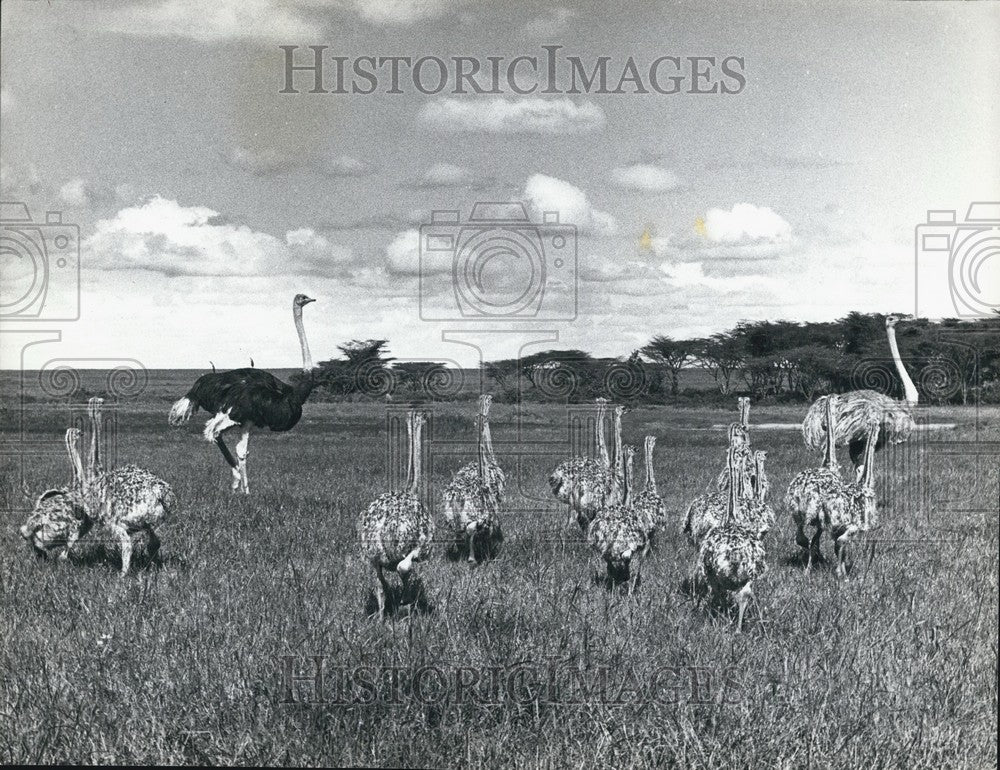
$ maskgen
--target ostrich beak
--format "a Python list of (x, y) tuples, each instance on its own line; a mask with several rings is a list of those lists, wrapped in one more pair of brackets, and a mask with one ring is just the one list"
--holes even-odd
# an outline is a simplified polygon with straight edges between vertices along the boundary
[(316, 301), (315, 299), (310, 297), (306, 297), (302, 302), (303, 305), (311, 303)]

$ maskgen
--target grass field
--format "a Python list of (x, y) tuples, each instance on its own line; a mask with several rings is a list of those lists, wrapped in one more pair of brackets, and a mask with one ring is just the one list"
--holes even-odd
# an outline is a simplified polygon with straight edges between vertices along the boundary
[[(584, 766), (678, 764), (697, 767), (818, 766), (980, 767), (996, 765), (998, 596), (997, 453), (974, 458), (965, 442), (1000, 441), (1000, 410), (930, 409), (929, 420), (958, 423), (957, 430), (929, 434), (881, 462), (882, 527), (857, 545), (851, 579), (840, 583), (828, 565), (805, 577), (781, 498), (793, 474), (815, 462), (795, 432), (755, 431), (754, 444), (767, 450), (779, 525), (767, 536), (769, 571), (756, 588), (759, 604), (741, 636), (728, 618), (699, 609), (680, 589), (693, 555), (680, 530), (687, 502), (711, 483), (723, 462), (724, 432), (704, 429), (732, 419), (726, 411), (641, 408), (625, 416), (626, 441), (639, 445), (647, 432), (659, 436), (655, 471), (672, 517), (633, 597), (609, 591), (595, 577), (602, 567), (548, 496), (546, 474), (565, 454), (566, 408), (494, 406), (493, 435), (512, 490), (501, 558), (473, 570), (444, 556), (445, 543), (420, 570), (428, 607), (375, 622), (366, 616), (375, 577), (357, 556), (355, 524), (359, 511), (387, 484), (386, 405), (312, 404), (293, 433), (254, 436), (250, 456), (251, 498), (231, 496), (223, 458), (197, 434), (201, 423), (168, 430), (165, 410), (180, 391), (158, 380), (141, 396), (109, 409), (111, 453), (121, 462), (137, 462), (172, 483), (182, 505), (163, 533), (162, 565), (137, 564), (124, 581), (94, 533), (70, 563), (36, 560), (16, 534), (24, 515), (20, 474), (34, 492), (67, 479), (59, 436), (80, 405), (28, 403), (21, 431), (17, 401), (4, 389), (0, 647), (0, 762), (454, 766), (459, 764)], [(433, 406), (430, 498), (437, 512), (440, 490), (474, 445), (473, 404)], [(752, 422), (795, 422), (803, 408), (754, 409)]]

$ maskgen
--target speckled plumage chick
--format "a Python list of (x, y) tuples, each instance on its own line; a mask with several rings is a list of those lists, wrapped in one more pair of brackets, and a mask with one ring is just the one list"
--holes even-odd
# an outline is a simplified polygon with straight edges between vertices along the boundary
[(65, 443), (73, 475), (68, 486), (45, 490), (37, 499), (33, 509), (19, 531), (22, 538), (31, 545), (37, 555), (46, 556), (56, 551), (61, 560), (67, 559), (74, 544), (90, 527), (92, 523), (86, 512), (83, 497), (83, 469), (78, 446), (83, 434), (78, 428), (69, 428), (65, 435)]
[(407, 414), (407, 428), (409, 443), (407, 483), (403, 490), (383, 494), (374, 499), (360, 516), (360, 528), (362, 554), (375, 570), (379, 582), (377, 587), (378, 617), (384, 617), (388, 584), (384, 574), (385, 570), (396, 571), (403, 583), (404, 591), (409, 582), (415, 564), (431, 557), (434, 532), (434, 522), (429, 512), (420, 500), (422, 431), (426, 419), (423, 413), (412, 411)]
[[(881, 426), (876, 422), (870, 423), (863, 452), (860, 478), (850, 483), (841, 477), (835, 450), (837, 407), (834, 396), (829, 396), (825, 404), (827, 433), (827, 441), (823, 467), (805, 470), (796, 476), (789, 486), (785, 500), (796, 526), (796, 541), (800, 547), (807, 550), (806, 572), (811, 571), (812, 563), (820, 556), (820, 543), (823, 531), (828, 530), (833, 541), (837, 558), (837, 574), (842, 577), (846, 576), (846, 562), (849, 540), (855, 533), (873, 528), (877, 525), (877, 507), (874, 489), (874, 458)], [(812, 537), (808, 537), (805, 530), (811, 526), (814, 531)]]
[(573, 488), (570, 495), (570, 518), (566, 524), (571, 525), (575, 511), (577, 523), (585, 534), (590, 523), (599, 512), (621, 501), (623, 493), (622, 448), (622, 420), (625, 410), (623, 406), (615, 406), (613, 415), (613, 465), (606, 468), (602, 466), (591, 475), (581, 478)]
[[(683, 531), (692, 545), (699, 546), (707, 534), (722, 522), (726, 515), (728, 500), (728, 477), (729, 471), (727, 462), (727, 482), (724, 489), (703, 494), (694, 498), (687, 509)], [(732, 423), (729, 428), (729, 449), (726, 453), (732, 452), (735, 459), (737, 470), (745, 484), (740, 488), (745, 492), (750, 489), (747, 463), (752, 460), (752, 454), (746, 448), (746, 434), (739, 423)]]
[[(766, 481), (765, 465), (767, 453), (762, 450), (755, 450), (752, 454), (753, 466), (749, 473), (744, 475), (744, 483), (747, 485), (744, 504), (739, 509), (738, 523), (765, 534), (775, 525), (776, 515), (772, 506), (765, 500), (770, 486)], [(766, 483), (760, 483), (763, 479)]]
[(567, 505), (569, 510), (568, 524), (575, 520), (588, 521), (599, 506), (603, 505), (607, 491), (607, 485), (612, 463), (608, 452), (605, 434), (607, 407), (607, 399), (597, 398), (594, 435), (598, 456), (594, 458), (579, 456), (570, 458), (562, 462), (553, 470), (548, 479), (551, 490), (558, 501)]
[[(491, 431), (488, 415), (492, 400), (492, 396), (483, 394), (480, 398), (480, 412), (483, 408), (484, 398), (487, 419), (481, 422), (481, 437), (485, 451), (484, 458), (484, 478), (498, 500), (502, 502), (505, 493), (506, 475), (497, 461), (492, 442)], [(453, 481), (466, 482), (480, 477), (478, 455), (476, 460), (466, 463), (457, 470), (453, 477)]]
[[(737, 458), (741, 466), (748, 469), (748, 475), (754, 494), (758, 486), (765, 486), (769, 490), (769, 483), (765, 476), (759, 484), (754, 474), (753, 452), (750, 444), (749, 425), (750, 399), (746, 397), (738, 397), (739, 422), (731, 424), (729, 430), (729, 445), (737, 448)], [(724, 465), (719, 474), (716, 481), (716, 488), (721, 492), (727, 492), (729, 480), (728, 468)]]
[(84, 486), (84, 496), (88, 513), (95, 522), (107, 528), (119, 544), (121, 556), (121, 576), (129, 572), (133, 550), (132, 536), (144, 532), (148, 537), (147, 553), (150, 558), (156, 558), (161, 544), (156, 528), (165, 522), (177, 503), (176, 496), (168, 483), (149, 471), (131, 464), (100, 473), (101, 414), (103, 399), (91, 398), (87, 407), (92, 431), (91, 451)]
[(640, 561), (647, 548), (647, 538), (644, 517), (632, 506), (631, 493), (632, 466), (635, 449), (631, 445), (618, 450), (621, 457), (617, 467), (622, 477), (620, 499), (599, 511), (589, 523), (587, 531), (587, 539), (591, 547), (605, 560), (608, 578), (614, 583), (629, 581), (629, 594), (633, 591), (640, 572)]
[(462, 467), (457, 471), (443, 493), (443, 513), (446, 524), (460, 543), (467, 545), (469, 562), (475, 565), (479, 553), (490, 558), (495, 556), (503, 539), (500, 518), (500, 512), (503, 502), (504, 477), (495, 460), (491, 461), (487, 442), (489, 434), (488, 418), (492, 396), (482, 395), (479, 400), (477, 460)]
[(666, 510), (664, 502), (658, 493), (653, 464), (653, 456), (656, 440), (656, 436), (646, 436), (644, 442), (644, 459), (645, 477), (643, 486), (633, 497), (633, 506), (645, 529), (647, 541), (647, 548), (653, 541), (658, 530), (666, 523)]
[(752, 595), (753, 582), (767, 571), (762, 531), (738, 522), (738, 512), (743, 503), (745, 478), (738, 467), (737, 450), (731, 447), (728, 454), (730, 480), (726, 513), (722, 522), (706, 534), (699, 548), (695, 566), (695, 579), (704, 581), (715, 598), (734, 596), (738, 609), (737, 630), (742, 631), (746, 607)]

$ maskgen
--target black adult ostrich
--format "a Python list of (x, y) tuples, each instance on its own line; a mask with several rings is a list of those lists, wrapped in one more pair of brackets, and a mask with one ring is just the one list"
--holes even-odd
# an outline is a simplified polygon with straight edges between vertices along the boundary
[[(216, 443), (232, 469), (232, 488), (234, 492), (242, 487), (244, 493), (250, 494), (246, 465), (249, 438), (252, 428), (265, 428), (279, 432), (291, 430), (301, 418), (302, 406), (317, 383), (302, 320), (302, 308), (315, 300), (301, 293), (293, 298), (293, 317), (301, 348), (303, 364), (303, 375), (294, 386), (286, 384), (270, 373), (251, 367), (220, 373), (207, 373), (198, 378), (185, 396), (174, 403), (169, 413), (169, 424), (176, 426), (186, 423), (193, 413), (200, 408), (214, 415), (205, 423), (204, 436), (207, 441)], [(222, 433), (237, 427), (241, 428), (241, 437), (236, 448), (237, 458), (233, 457), (222, 437)]]

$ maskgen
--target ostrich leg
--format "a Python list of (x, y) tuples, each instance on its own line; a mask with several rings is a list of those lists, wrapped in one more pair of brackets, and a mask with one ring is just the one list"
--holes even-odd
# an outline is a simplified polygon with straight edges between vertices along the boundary
[(477, 564), (475, 549), (475, 540), (477, 532), (477, 524), (474, 521), (467, 526), (466, 531), (468, 542), (468, 562), (474, 566)]
[(234, 492), (239, 488), (241, 477), (238, 463), (225, 443), (221, 435), (219, 435), (214, 440), (222, 453), (226, 461), (230, 466), (234, 478), (231, 487)]
[(748, 584), (739, 590), (736, 595), (736, 599), (738, 611), (737, 628), (737, 633), (742, 633), (746, 608), (752, 594), (751, 584)]
[(376, 597), (378, 605), (377, 615), (380, 619), (384, 618), (386, 604), (386, 600), (389, 588), (381, 565), (376, 563), (375, 567), (379, 583)]
[(127, 575), (130, 569), (132, 553), (133, 549), (131, 537), (126, 528), (122, 525), (114, 526), (112, 531), (119, 541), (121, 554), (121, 568), (120, 575), (123, 577)]
[(225, 431), (239, 424), (230, 418), (228, 413), (220, 413), (207, 421), (203, 434), (205, 439), (216, 444), (231, 468), (233, 475), (232, 490), (236, 491), (241, 483), (242, 475), (239, 470), (239, 465), (225, 443), (222, 436)]
[[(250, 435), (250, 428), (246, 426), (243, 430), (240, 440), (237, 445), (236, 450), (238, 461), (238, 471), (243, 492), (248, 495), (249, 493), (249, 483), (246, 462), (248, 454), (248, 447)], [(234, 492), (237, 487), (234, 486)]]

